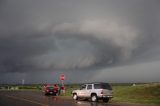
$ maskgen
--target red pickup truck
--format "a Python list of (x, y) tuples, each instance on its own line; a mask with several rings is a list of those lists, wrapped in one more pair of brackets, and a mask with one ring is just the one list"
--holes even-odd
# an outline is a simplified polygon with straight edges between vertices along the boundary
[(49, 85), (44, 85), (43, 88), (43, 92), (44, 90), (45, 95), (49, 95), (49, 94), (53, 95), (57, 96), (55, 95), (59, 95), (59, 90), (60, 90), (58, 85), (56, 84), (52, 85), (48, 84)]

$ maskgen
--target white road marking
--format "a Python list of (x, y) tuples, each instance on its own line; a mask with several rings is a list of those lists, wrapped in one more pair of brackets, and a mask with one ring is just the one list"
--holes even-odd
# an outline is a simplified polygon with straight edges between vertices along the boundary
[(37, 104), (43, 106), (50, 106), (48, 105), (34, 101), (22, 98), (19, 98), (14, 96), (4, 95), (7, 97), (14, 99), (20, 100), (32, 103)]

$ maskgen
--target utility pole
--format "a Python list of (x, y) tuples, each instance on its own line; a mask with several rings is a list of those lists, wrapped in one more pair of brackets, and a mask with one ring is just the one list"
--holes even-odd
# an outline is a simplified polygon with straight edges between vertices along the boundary
[(24, 85), (25, 81), (26, 80), (22, 79), (22, 89), (24, 89)]

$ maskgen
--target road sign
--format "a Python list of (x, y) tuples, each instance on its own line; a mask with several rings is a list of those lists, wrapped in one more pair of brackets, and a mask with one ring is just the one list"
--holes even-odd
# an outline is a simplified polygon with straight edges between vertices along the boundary
[(60, 79), (61, 81), (65, 80), (65, 75), (63, 74), (60, 75)]

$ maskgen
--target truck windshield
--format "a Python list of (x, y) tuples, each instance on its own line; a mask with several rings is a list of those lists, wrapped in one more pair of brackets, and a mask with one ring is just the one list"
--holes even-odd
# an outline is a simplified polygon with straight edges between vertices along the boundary
[(53, 90), (55, 88), (53, 87), (48, 87), (49, 90)]

